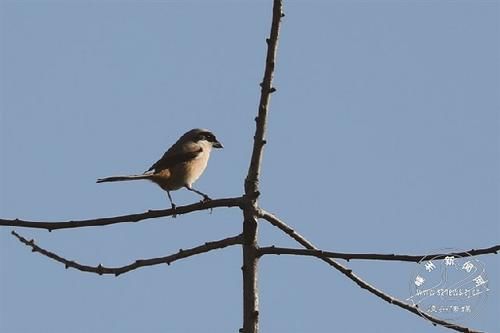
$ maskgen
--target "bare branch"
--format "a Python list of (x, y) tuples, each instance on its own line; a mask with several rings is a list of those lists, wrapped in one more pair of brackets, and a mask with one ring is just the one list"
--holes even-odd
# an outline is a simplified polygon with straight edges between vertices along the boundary
[(285, 248), (272, 246), (268, 247), (263, 247), (258, 250), (259, 257), (263, 255), (271, 254), (278, 255), (289, 255), (312, 256), (323, 258), (335, 258), (348, 260), (356, 260), (360, 259), (365, 260), (379, 260), (396, 261), (419, 262), (425, 259), (443, 259), (448, 256), (461, 257), (466, 257), (487, 254), (497, 254), (500, 249), (500, 245), (496, 245), (488, 248), (476, 249), (472, 249), (468, 251), (447, 253), (439, 253), (424, 255), (411, 255), (389, 254), (365, 253), (352, 253), (332, 252), (320, 250)]
[(240, 207), (242, 204), (242, 197), (235, 197), (231, 198), (216, 199), (183, 206), (179, 206), (174, 209), (154, 210), (149, 210), (143, 213), (124, 215), (112, 217), (100, 218), (84, 220), (80, 220), (61, 222), (46, 222), (28, 221), (17, 219), (10, 220), (8, 219), (0, 219), (0, 226), (24, 227), (29, 228), (47, 229), (49, 231), (61, 229), (100, 226), (129, 222), (137, 222), (148, 219), (186, 214), (191, 212), (210, 209), (218, 207)]
[(265, 137), (266, 132), (268, 108), (271, 94), (276, 90), (272, 85), (281, 19), (284, 15), (282, 11), (282, 0), (274, 0), (270, 36), (266, 41), (268, 46), (263, 80), (261, 84), (261, 93), (258, 111), (258, 115), (255, 119), (256, 123), (256, 127), (252, 154), (248, 171), (244, 184), (245, 192), (243, 210), (244, 219), (243, 226), (243, 264), (242, 268), (243, 280), (243, 327), (240, 331), (247, 333), (258, 333), (258, 328), (259, 314), (257, 281), (258, 277), (257, 267), (258, 263), (257, 248), (258, 221), (257, 210), (257, 201), (259, 194), (259, 182), (263, 152), (263, 148), (266, 142)]
[(284, 15), (282, 9), (282, 0), (274, 0), (272, 20), (270, 36), (266, 41), (268, 46), (266, 58), (266, 65), (263, 80), (261, 84), (261, 94), (259, 104), (258, 116), (255, 118), (256, 124), (256, 129), (254, 137), (254, 142), (251, 160), (247, 176), (245, 182), (245, 193), (250, 196), (258, 191), (258, 185), (260, 174), (263, 152), (263, 148), (266, 143), (265, 137), (267, 125), (267, 120), (268, 108), (271, 94), (276, 91), (276, 88), (272, 87), (272, 83), (274, 71), (280, 27), (281, 19)]
[(81, 271), (99, 274), (99, 275), (110, 274), (117, 276), (145, 266), (152, 266), (162, 264), (170, 264), (175, 261), (211, 251), (217, 249), (221, 249), (230, 246), (240, 244), (242, 243), (242, 236), (240, 235), (235, 236), (216, 241), (208, 242), (202, 245), (185, 250), (181, 249), (176, 253), (174, 254), (162, 257), (147, 259), (140, 259), (128, 265), (117, 267), (105, 267), (101, 265), (93, 266), (83, 265), (75, 261), (69, 260), (36, 245), (33, 239), (29, 240), (29, 241), (14, 231), (11, 232), (20, 242), (32, 248), (32, 252), (37, 252), (65, 265), (65, 268), (74, 268)]
[[(440, 325), (453, 330), (461, 332), (474, 333), (480, 333), (480, 331), (476, 331), (453, 323), (448, 322), (419, 311), (419, 309), (387, 294), (366, 282), (362, 279), (352, 272), (352, 270), (338, 263), (333, 259), (325, 257), (318, 257), (339, 271), (362, 288), (391, 304), (396, 305), (419, 316), (427, 319), (435, 325)], [(282, 221), (272, 214), (266, 211), (261, 209), (258, 215), (287, 234), (306, 248), (312, 250), (318, 250), (315, 246), (302, 236), (296, 232)]]

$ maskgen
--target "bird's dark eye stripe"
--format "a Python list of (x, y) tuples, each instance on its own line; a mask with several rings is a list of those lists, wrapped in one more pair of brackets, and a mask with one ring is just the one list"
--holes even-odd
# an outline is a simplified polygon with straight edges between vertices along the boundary
[(198, 137), (199, 139), (197, 140), (203, 140), (205, 139), (209, 141), (213, 141), (215, 140), (215, 136), (212, 133), (208, 132), (202, 132), (204, 133), (200, 133)]

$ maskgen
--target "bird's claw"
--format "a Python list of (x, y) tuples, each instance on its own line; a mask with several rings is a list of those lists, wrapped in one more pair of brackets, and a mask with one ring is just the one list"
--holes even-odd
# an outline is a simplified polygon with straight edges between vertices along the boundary
[[(208, 195), (203, 195), (203, 200), (201, 200), (202, 205), (203, 204), (208, 202), (212, 200)], [(213, 210), (213, 208), (209, 208), (209, 213), (212, 214)]]
[(172, 218), (176, 218), (177, 216), (176, 209), (176, 205), (172, 203), (171, 206), (172, 211), (173, 209), (173, 213)]

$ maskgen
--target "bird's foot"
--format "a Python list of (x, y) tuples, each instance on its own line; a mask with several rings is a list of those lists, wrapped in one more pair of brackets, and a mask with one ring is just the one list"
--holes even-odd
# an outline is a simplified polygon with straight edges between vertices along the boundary
[[(212, 200), (208, 195), (204, 194), (203, 196), (203, 200), (199, 201), (203, 204), (208, 202)], [(209, 211), (210, 214), (212, 214), (213, 208), (210, 208)]]
[(172, 203), (171, 206), (172, 211), (173, 209), (173, 213), (172, 217), (175, 218), (177, 217), (176, 209), (176, 205)]

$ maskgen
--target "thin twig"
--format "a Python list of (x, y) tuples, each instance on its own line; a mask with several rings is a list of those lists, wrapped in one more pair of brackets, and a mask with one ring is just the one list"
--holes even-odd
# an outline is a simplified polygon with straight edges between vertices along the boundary
[(491, 247), (479, 249), (472, 249), (468, 251), (460, 252), (442, 253), (438, 253), (423, 255), (412, 255), (390, 254), (366, 253), (352, 253), (332, 252), (320, 250), (306, 249), (285, 248), (272, 246), (268, 247), (263, 247), (258, 250), (258, 255), (260, 256), (272, 254), (275, 255), (289, 255), (312, 256), (323, 258), (334, 258), (348, 260), (379, 260), (394, 261), (419, 262), (425, 259), (439, 260), (449, 256), (458, 257), (467, 257), (488, 254), (497, 254), (500, 249), (500, 245), (496, 245)]
[(36, 245), (33, 239), (29, 240), (29, 241), (14, 231), (11, 232), (20, 242), (32, 248), (32, 252), (37, 252), (65, 265), (65, 268), (74, 268), (81, 271), (93, 273), (101, 275), (108, 274), (118, 276), (120, 275), (142, 267), (163, 264), (170, 264), (175, 261), (217, 249), (221, 249), (230, 246), (240, 244), (242, 243), (242, 236), (240, 235), (235, 236), (216, 241), (208, 242), (202, 245), (185, 250), (181, 249), (177, 253), (162, 257), (146, 259), (140, 259), (130, 264), (119, 267), (106, 267), (101, 265), (95, 266), (90, 266), (81, 264), (75, 261), (69, 260)]
[[(352, 272), (352, 270), (338, 263), (333, 259), (325, 257), (318, 257), (339, 271), (362, 288), (391, 304), (394, 304), (419, 316), (427, 319), (435, 325), (440, 325), (456, 331), (470, 333), (480, 333), (480, 331), (476, 331), (463, 326), (445, 321), (422, 312), (416, 307), (403, 302), (400, 300), (389, 295), (369, 284)], [(313, 250), (318, 250), (314, 245), (274, 215), (266, 211), (261, 209), (259, 216), (264, 219), (284, 232), (306, 248)]]
[(240, 331), (247, 333), (257, 333), (259, 328), (258, 324), (259, 320), (258, 290), (257, 286), (258, 272), (257, 267), (258, 263), (257, 248), (258, 221), (257, 210), (259, 191), (259, 183), (262, 160), (266, 134), (268, 108), (271, 94), (276, 90), (272, 85), (279, 35), (281, 19), (284, 15), (282, 11), (282, 0), (274, 0), (271, 28), (269, 37), (266, 41), (268, 46), (263, 80), (261, 84), (261, 92), (257, 117), (255, 118), (256, 124), (252, 154), (248, 171), (244, 184), (245, 192), (243, 210), (244, 219), (243, 226), (243, 235), (244, 239), (242, 248), (243, 256), (243, 264), (242, 268), (243, 280), (243, 327)]
[(143, 213), (124, 215), (112, 217), (98, 218), (94, 219), (57, 222), (28, 221), (17, 219), (0, 219), (0, 226), (22, 227), (31, 228), (46, 229), (49, 231), (61, 229), (100, 226), (129, 222), (137, 222), (148, 219), (186, 214), (191, 212), (210, 209), (218, 207), (238, 207), (242, 205), (242, 197), (235, 197), (233, 198), (228, 198), (218, 199), (182, 206), (178, 206), (174, 209), (155, 210), (149, 210)]

